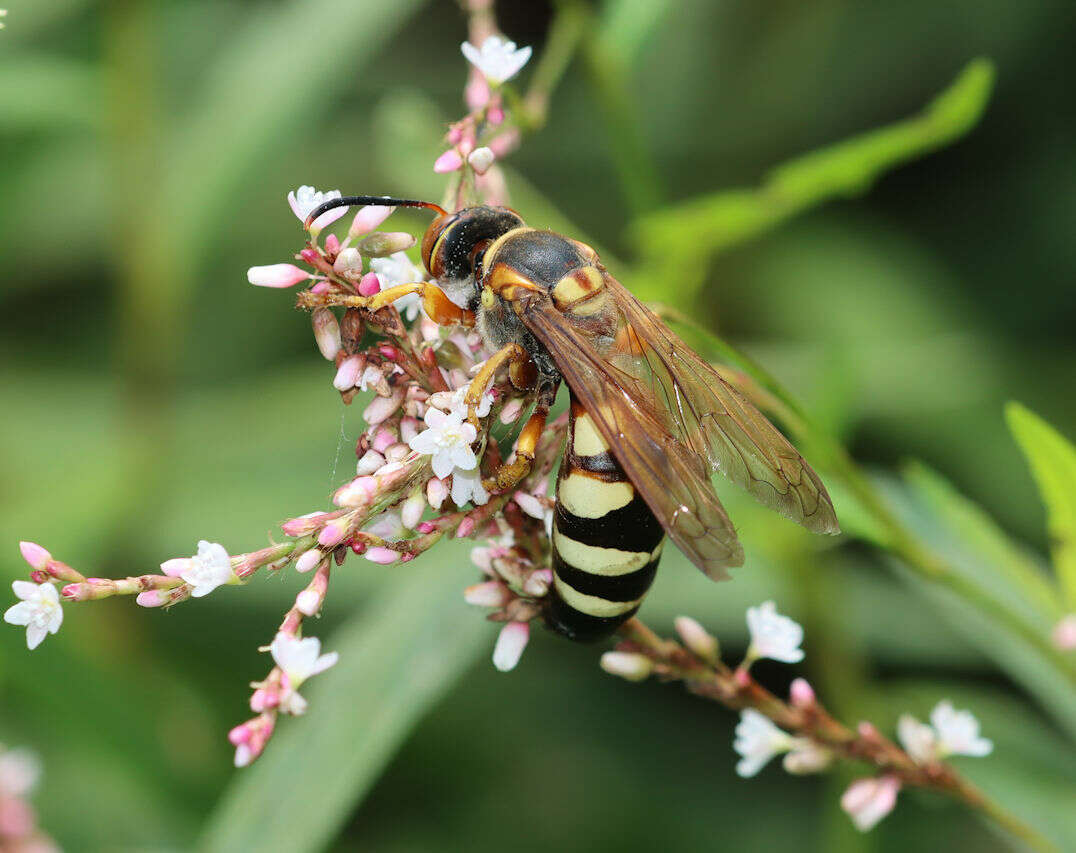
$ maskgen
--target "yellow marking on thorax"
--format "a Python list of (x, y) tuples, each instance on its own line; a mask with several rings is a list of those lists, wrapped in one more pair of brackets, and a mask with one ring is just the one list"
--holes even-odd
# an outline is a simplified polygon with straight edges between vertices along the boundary
[(591, 456), (601, 454), (610, 450), (609, 446), (596, 428), (592, 419), (586, 413), (575, 416), (573, 438), (573, 448), (575, 453), (580, 456)]
[(599, 518), (630, 503), (635, 494), (634, 487), (628, 482), (616, 482), (610, 483), (583, 473), (571, 473), (559, 482), (556, 495), (570, 513), (582, 518)]
[(611, 617), (620, 615), (629, 611), (636, 607), (641, 599), (627, 602), (615, 602), (579, 592), (562, 580), (558, 575), (554, 574), (554, 582), (557, 592), (568, 605), (574, 609), (588, 615), (598, 617)]
[(603, 310), (608, 301), (608, 295), (605, 291), (604, 274), (596, 266), (588, 265), (575, 270), (561, 278), (553, 288), (551, 292), (555, 305), (559, 310), (582, 316), (590, 315)]
[(637, 552), (594, 546), (579, 542), (554, 529), (553, 543), (560, 557), (568, 564), (579, 570), (590, 574), (604, 576), (617, 576), (631, 573), (645, 567), (661, 550), (660, 544), (654, 552)]

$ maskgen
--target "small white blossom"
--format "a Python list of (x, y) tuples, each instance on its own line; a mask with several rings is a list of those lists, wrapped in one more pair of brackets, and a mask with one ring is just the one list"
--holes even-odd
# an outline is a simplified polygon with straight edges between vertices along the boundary
[(804, 652), (799, 648), (804, 636), (803, 628), (793, 620), (778, 613), (774, 601), (767, 601), (757, 607), (748, 608), (746, 617), (751, 639), (747, 657), (751, 661), (761, 658), (768, 658), (787, 663), (795, 663), (804, 659)]
[[(466, 418), (469, 414), (465, 399), (470, 390), (471, 384), (466, 384), (450, 392), (437, 392), (429, 397), (429, 404), (448, 412), (458, 412)], [(487, 390), (481, 396), (476, 407), (476, 415), (481, 418), (488, 415), (495, 400), (491, 390)]]
[(483, 486), (481, 472), (477, 467), (472, 470), (465, 470), (458, 467), (453, 471), (451, 493), (452, 501), (458, 506), (462, 506), (469, 501), (473, 502), (476, 506), (486, 504), (490, 496)]
[(792, 748), (783, 758), (783, 767), (789, 774), (802, 775), (820, 772), (825, 769), (831, 764), (834, 757), (830, 750), (807, 737), (794, 737)]
[[(303, 223), (311, 212), (323, 203), (330, 200), (341, 197), (341, 192), (337, 190), (322, 192), (317, 191), (314, 187), (303, 185), (298, 190), (289, 192), (287, 198), (290, 207), (298, 219)], [(347, 213), (348, 207), (341, 207), (326, 212), (311, 224), (313, 229), (320, 230), (340, 218)]]
[(461, 50), (466, 59), (477, 68), (491, 85), (496, 86), (502, 84), (516, 75), (529, 60), (532, 50), (529, 46), (518, 49), (515, 43), (492, 34), (484, 40), (480, 49), (465, 41), (461, 46)]
[[(414, 264), (405, 252), (400, 251), (383, 258), (372, 258), (369, 263), (372, 271), (377, 274), (382, 290), (402, 284), (420, 282), (425, 279), (424, 272)], [(413, 293), (400, 298), (393, 303), (405, 320), (412, 321), (419, 317), (422, 307), (422, 300), (418, 293)]]
[(228, 553), (221, 544), (200, 540), (198, 544), (198, 552), (190, 560), (185, 570), (179, 575), (183, 581), (192, 586), (191, 595), (195, 597), (203, 597), (222, 585), (237, 582)]
[(901, 785), (900, 779), (891, 773), (884, 776), (859, 779), (852, 783), (841, 797), (841, 806), (849, 815), (857, 829), (863, 832), (869, 831), (894, 808)]
[(412, 438), (409, 443), (410, 447), (418, 453), (432, 456), (431, 463), (435, 475), (439, 478), (445, 478), (456, 469), (472, 470), (478, 466), (478, 460), (470, 446), (476, 439), (478, 433), (472, 425), (464, 421), (463, 415), (459, 412), (445, 413), (430, 407), (423, 418), (428, 428)]
[(938, 749), (937, 736), (932, 726), (921, 722), (910, 714), (902, 714), (899, 719), (897, 728), (898, 738), (905, 750), (913, 760), (919, 763), (925, 763), (935, 760), (938, 756)]
[(63, 615), (56, 586), (49, 582), (39, 584), (17, 580), (12, 583), (13, 592), (21, 601), (5, 610), (4, 621), (10, 624), (26, 627), (28, 648), (32, 650), (40, 644), (47, 634), (55, 634), (61, 626)]
[(334, 652), (322, 654), (320, 640), (314, 636), (300, 639), (278, 632), (269, 648), (275, 663), (282, 671), (286, 677), (285, 691), (281, 699), (280, 708), (285, 712), (298, 715), (305, 712), (307, 705), (306, 701), (298, 692), (299, 687), (309, 678), (328, 669), (338, 661), (338, 653)]
[(502, 672), (510, 671), (517, 665), (529, 640), (529, 624), (525, 622), (507, 622), (499, 633), (492, 658), (495, 668)]
[(935, 707), (930, 716), (931, 721), (938, 738), (940, 757), (951, 755), (963, 755), (981, 757), (989, 754), (993, 749), (993, 742), (980, 736), (980, 723), (970, 711), (956, 711), (949, 700), (944, 700)]
[(753, 777), (775, 756), (792, 749), (795, 744), (794, 739), (757, 710), (750, 708), (741, 711), (741, 719), (735, 730), (734, 750), (742, 757), (736, 767), (737, 774), (745, 778)]

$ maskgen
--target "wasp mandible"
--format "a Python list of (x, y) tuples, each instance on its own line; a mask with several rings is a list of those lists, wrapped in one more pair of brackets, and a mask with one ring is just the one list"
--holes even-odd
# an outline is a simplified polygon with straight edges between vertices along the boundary
[(530, 472), (538, 441), (562, 380), (570, 390), (569, 430), (556, 485), (552, 543), (553, 584), (547, 599), (546, 619), (553, 629), (574, 640), (593, 640), (610, 635), (637, 611), (654, 578), (666, 534), (709, 578), (727, 578), (727, 568), (743, 565), (744, 553), (732, 523), (711, 486), (711, 471), (718, 471), (765, 504), (816, 533), (839, 533), (834, 507), (820, 479), (785, 437), (746, 399), (605, 269), (595, 251), (585, 244), (550, 231), (531, 228), (512, 209), (482, 205), (451, 213), (431, 202), (366, 196), (331, 199), (309, 214), (307, 225), (331, 207), (365, 204), (430, 208), (437, 214), (422, 241), (422, 261), (436, 285), (418, 282), (392, 287), (370, 298), (369, 310), (377, 310), (410, 293), (420, 293), (426, 313), (437, 323), (474, 323), (493, 354), (476, 376), (466, 399), (472, 419), (483, 390), (503, 366), (516, 389), (535, 393), (535, 408), (516, 440), (515, 457), (492, 474), (490, 486), (500, 492), (511, 489)]

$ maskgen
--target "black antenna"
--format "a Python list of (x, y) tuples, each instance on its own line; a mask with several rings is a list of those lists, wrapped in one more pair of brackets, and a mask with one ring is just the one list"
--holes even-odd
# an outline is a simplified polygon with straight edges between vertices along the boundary
[(312, 222), (325, 212), (338, 207), (358, 205), (372, 205), (398, 207), (420, 207), (433, 210), (440, 216), (447, 215), (447, 211), (435, 203), (422, 201), (373, 196), (348, 196), (328, 200), (317, 207), (307, 216), (304, 222), (304, 227), (309, 229)]

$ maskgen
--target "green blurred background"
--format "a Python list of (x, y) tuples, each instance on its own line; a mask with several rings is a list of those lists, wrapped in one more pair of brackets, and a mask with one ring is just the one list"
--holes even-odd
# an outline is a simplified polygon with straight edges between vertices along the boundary
[[(401, 0), (278, 2), (11, 0), (0, 45), (0, 264), (3, 274), (0, 352), (0, 577), (24, 577), (15, 542), (31, 538), (88, 574), (137, 575), (209, 538), (236, 552), (261, 546), (281, 518), (317, 509), (348, 469), (362, 405), (343, 409), (290, 294), (249, 288), (245, 268), (286, 260), (301, 238), (283, 196), (298, 186), (439, 197), (445, 183), (430, 170), (446, 122), (462, 114), (464, 19), (455, 4)], [(1068, 0), (923, 2), (610, 2), (588, 22), (617, 61), (575, 59), (554, 94), (548, 122), (509, 162), (514, 203), (529, 220), (592, 240), (629, 265), (637, 253), (628, 228), (640, 213), (702, 193), (756, 184), (781, 161), (915, 113), (978, 55), (996, 62), (997, 86), (981, 124), (957, 144), (888, 173), (865, 196), (831, 202), (722, 252), (706, 265), (697, 297), (678, 276), (648, 267), (647, 294), (687, 309), (757, 358), (884, 479), (911, 456), (926, 461), (1041, 555), (1047, 546), (1041, 501), (1001, 413), (1014, 397), (1075, 437), (1076, 114), (1071, 110), (1076, 20)], [(63, 631), (30, 655), (18, 630), (0, 631), (0, 741), (37, 749), (47, 768), (37, 801), (43, 825), (69, 850), (175, 849), (558, 850), (800, 850), (1009, 849), (1006, 842), (958, 804), (912, 791), (872, 835), (858, 835), (836, 804), (852, 770), (799, 780), (773, 768), (746, 782), (733, 774), (732, 715), (661, 684), (628, 685), (600, 673), (596, 653), (538, 631), (517, 671), (499, 675), (488, 662), (496, 629), (465, 608), (458, 591), (475, 577), (464, 543), (438, 547), (413, 567), (385, 569), (356, 559), (337, 571), (317, 636), (361, 650), (311, 687), (311, 715), (284, 723), (252, 783), (233, 770), (225, 731), (246, 717), (247, 683), (268, 669), (256, 646), (268, 641), (298, 587), (295, 576), (265, 579), (165, 613), (137, 609), (129, 599), (68, 607)], [(716, 631), (733, 660), (745, 645), (744, 607), (770, 597), (807, 626), (805, 665), (758, 667), (759, 678), (779, 692), (804, 673), (839, 714), (890, 729), (903, 709), (923, 716), (943, 696), (975, 711), (997, 750), (960, 768), (1064, 846), (1076, 845), (1076, 753), (1050, 717), (890, 562), (861, 545), (808, 542), (788, 524), (731, 497), (750, 560), (733, 582), (715, 587), (671, 554), (642, 613), (657, 629), (688, 612)], [(500, 24), (508, 36), (541, 52), (554, 10), (538, 2), (502, 4)]]

